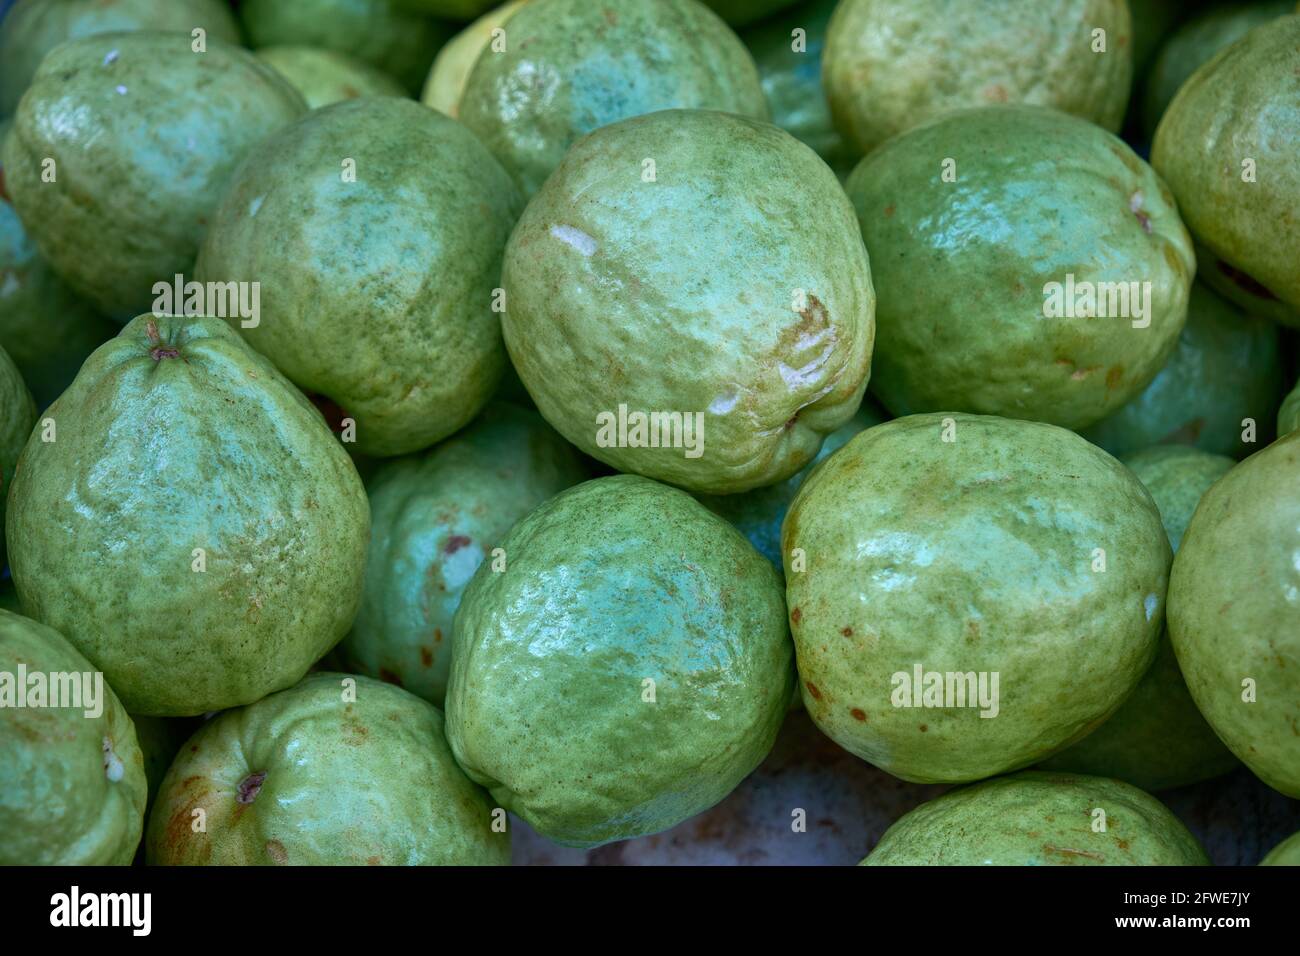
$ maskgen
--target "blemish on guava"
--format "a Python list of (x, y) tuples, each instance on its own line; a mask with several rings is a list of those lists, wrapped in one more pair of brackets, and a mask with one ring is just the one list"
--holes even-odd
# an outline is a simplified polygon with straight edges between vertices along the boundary
[(432, 651), (425, 647), (421, 647), (419, 652), (422, 666), (426, 668), (431, 667), (433, 659)]
[(820, 691), (812, 682), (806, 682), (805, 685), (807, 689), (814, 699), (821, 700), (822, 698)]
[(1154, 594), (1148, 594), (1144, 600), (1144, 607), (1146, 620), (1150, 621), (1158, 605), (1158, 597)]
[(1105, 382), (1107, 389), (1113, 389), (1119, 385), (1122, 380), (1124, 370), (1122, 365), (1117, 365), (1110, 368), (1107, 372)]
[(146, 334), (152, 346), (149, 353), (156, 363), (164, 358), (177, 358), (180, 354), (179, 349), (174, 346), (163, 344), (157, 324), (151, 317), (146, 324)]
[(445, 554), (450, 555), (455, 553), (462, 548), (472, 543), (472, 539), (466, 536), (460, 535), (452, 535), (447, 540), (443, 548)]
[(595, 239), (581, 230), (574, 227), (562, 224), (557, 224), (552, 226), (549, 232), (552, 237), (571, 247), (585, 257), (591, 257), (597, 250), (597, 244)]
[(841, 634), (846, 637), (850, 637), (853, 636), (853, 630), (851, 626), (846, 626), (841, 629)]
[(402, 681), (398, 675), (391, 671), (385, 668), (380, 668), (378, 672), (380, 679), (386, 682), (399, 687), (403, 686)]
[(865, 712), (858, 708), (854, 708), (850, 710), (851, 717), (861, 722), (865, 722), (867, 718)]
[(238, 803), (248, 805), (254, 802), (261, 790), (268, 773), (267, 771), (260, 771), (248, 775), (238, 783), (236, 796)]
[(1248, 293), (1256, 297), (1277, 301), (1273, 293), (1248, 274), (1237, 269), (1222, 260), (1216, 260), (1216, 266), (1224, 276)]
[(1130, 197), (1129, 206), (1131, 211), (1137, 219), (1146, 233), (1151, 235), (1152, 229), (1150, 222), (1150, 216), (1143, 210), (1144, 200), (1144, 196), (1140, 190), (1134, 192)]
[(928, 725), (922, 723), (919, 727), (920, 732), (924, 733), (928, 732)]
[(277, 840), (270, 840), (265, 845), (265, 849), (268, 856), (275, 864), (280, 865), (287, 863), (288, 859), (287, 851), (283, 844)]
[(796, 624), (800, 623), (802, 616), (800, 608), (796, 607), (792, 609), (790, 617), (792, 622)]
[(124, 776), (124, 765), (114, 751), (111, 739), (105, 735), (103, 739), (104, 768), (107, 779), (112, 782), (120, 782)]

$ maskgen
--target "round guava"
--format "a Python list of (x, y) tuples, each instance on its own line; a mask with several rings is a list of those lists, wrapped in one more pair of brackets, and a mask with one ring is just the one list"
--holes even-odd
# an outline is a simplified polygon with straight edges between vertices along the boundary
[(368, 96), (406, 97), (406, 92), (397, 81), (380, 70), (348, 55), (334, 51), (309, 47), (276, 46), (259, 49), (255, 55), (278, 71), (304, 98), (309, 108), (315, 109), (345, 100)]
[(492, 42), (495, 32), (504, 27), (508, 20), (527, 0), (510, 0), (484, 14), (453, 37), (439, 52), (426, 79), (421, 97), (422, 103), (458, 119), (460, 104), (470, 73), (483, 50)]

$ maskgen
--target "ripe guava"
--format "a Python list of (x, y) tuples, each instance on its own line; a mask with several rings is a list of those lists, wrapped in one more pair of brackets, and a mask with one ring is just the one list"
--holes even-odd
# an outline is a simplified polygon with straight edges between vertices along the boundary
[(13, 578), (28, 615), (58, 630), (105, 674), (130, 712), (153, 716), (195, 715), (251, 702), (294, 683), (347, 632), (359, 604), (368, 532), (368, 505), (356, 470), (311, 403), (221, 320), (143, 316), (92, 354), (74, 382), (45, 414), (52, 424), (34, 431), (17, 463), (6, 528)]
[(406, 92), (397, 81), (380, 70), (348, 55), (334, 51), (309, 47), (278, 46), (259, 49), (255, 56), (273, 67), (302, 95), (311, 110), (341, 101), (366, 96), (383, 96), (406, 97)]
[(812, 460), (825, 435), (847, 422), (860, 403), (871, 361), (875, 302), (870, 265), (850, 205), (832, 171), (811, 149), (769, 123), (711, 111), (671, 110), (632, 119), (599, 130), (578, 142), (526, 209), (507, 246), (503, 278), (508, 304), (502, 327), (514, 366), (544, 417), (573, 444), (611, 466), (707, 493), (734, 493), (783, 481)]

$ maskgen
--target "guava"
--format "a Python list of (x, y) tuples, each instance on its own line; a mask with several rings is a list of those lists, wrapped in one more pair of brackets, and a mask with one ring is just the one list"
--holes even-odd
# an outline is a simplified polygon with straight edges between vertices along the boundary
[(307, 47), (278, 46), (259, 49), (255, 56), (273, 67), (302, 95), (311, 110), (340, 101), (367, 96), (383, 96), (406, 97), (406, 92), (396, 80), (376, 68), (345, 54), (329, 50)]
[(1182, 671), (1197, 707), (1222, 741), (1265, 783), (1292, 798), (1300, 797), (1300, 607), (1300, 451), (1300, 432), (1292, 432), (1239, 464), (1205, 493), (1185, 534), (1171, 571), (1168, 610), (1169, 633)]
[(428, 16), (462, 21), (469, 20), (487, 12), (502, 0), (397, 0), (398, 7)]
[[(1278, 326), (1269, 319), (1248, 315), (1198, 281), (1193, 284), (1188, 301), (1187, 319), (1171, 357), (1146, 388), (1111, 415), (1080, 431), (1083, 437), (1120, 457), (1161, 442), (1190, 445), (1208, 452), (1240, 458), (1267, 442), (1282, 383)], [(1242, 441), (1247, 418), (1255, 423), (1255, 444)]]
[(470, 73), (482, 52), (493, 39), (494, 32), (504, 27), (509, 19), (527, 0), (509, 0), (486, 13), (467, 26), (444, 45), (435, 59), (422, 91), (421, 102), (454, 118), (458, 118), (460, 104)]
[[(628, 118), (676, 108), (712, 109), (766, 120), (768, 108), (754, 61), (734, 32), (696, 0), (547, 0), (525, 5), (508, 18), (503, 51), (488, 47), (473, 65), (461, 99), (459, 117), (499, 159), (528, 198), (535, 194), (574, 142), (587, 133)], [(642, 157), (628, 178), (636, 184)]]
[(186, 33), (186, 43), (191, 42), (192, 31), (203, 28), (207, 38), (237, 44), (241, 42), (239, 28), (228, 6), (220, 0), (20, 0), (0, 20), (0, 118), (12, 115), (46, 54), (64, 41), (106, 33), (145, 31)]
[[(1146, 790), (1161, 790), (1198, 782), (1232, 771), (1239, 763), (1202, 717), (1188, 691), (1167, 635), (1162, 632), (1157, 657), (1132, 693), (1110, 719), (1078, 743), (1043, 762), (1043, 769), (1084, 773), (1120, 779)], [(1172, 548), (1176, 552), (1201, 495), (1234, 466), (1233, 459), (1182, 446), (1156, 446), (1123, 459), (1155, 499)]]
[(189, 270), (218, 199), (235, 167), (258, 141), (306, 110), (303, 100), (278, 73), (246, 51), (211, 38), (204, 53), (193, 52), (189, 35), (142, 32), (99, 35), (62, 44), (44, 59), (20, 105), (4, 147), (3, 162), (7, 192), (41, 255), (61, 277), (102, 311), (122, 321), (151, 308), (157, 295), (153, 287)]
[(132, 713), (154, 716), (193, 715), (248, 703), (294, 683), (347, 632), (360, 600), (369, 518), (364, 489), (348, 456), (330, 434), (319, 412), (265, 359), (218, 319), (140, 316), (93, 354), (68, 390), (51, 407), (23, 451), (10, 492), (7, 531), (12, 574), (28, 615), (60, 631), (100, 670)]
[(1269, 22), (1296, 10), (1293, 0), (1266, 0), (1244, 4), (1210, 7), (1182, 25), (1163, 45), (1146, 78), (1142, 104), (1143, 130), (1148, 140), (1152, 138), (1161, 118), (1181, 86), (1199, 67), (1259, 25)]
[(825, 435), (846, 423), (859, 406), (873, 354), (875, 297), (870, 265), (849, 204), (833, 173), (809, 147), (766, 122), (710, 111), (673, 109), (605, 127), (579, 141), (524, 213), (507, 246), (503, 277), (508, 303), (502, 327), (513, 364), (544, 417), (582, 451), (614, 467), (710, 494), (739, 492), (785, 480), (813, 459)]
[(764, 18), (775, 12), (792, 6), (797, 0), (704, 0), (705, 5), (711, 8), (729, 23), (735, 26), (743, 26)]
[(1300, 202), (1300, 159), (1294, 146), (1300, 139), (1300, 111), (1293, 107), (1300, 94), (1300, 16), (1291, 15), (1261, 25), (1202, 65), (1183, 83), (1161, 119), (1152, 148), (1152, 164), (1176, 196), (1183, 219), (1201, 247), (1199, 276), (1217, 290), (1248, 310), (1300, 328), (1300, 230), (1295, 229), (1294, 214)]
[(1008, 866), (1041, 865), (1191, 866), (1210, 864), (1204, 850), (1179, 819), (1155, 798), (1124, 782), (1083, 775), (1027, 771), (955, 789), (907, 813), (888, 830), (862, 865), (873, 866)]
[(791, 505), (783, 526), (786, 592), (804, 705), (820, 728), (843, 747), (890, 773), (912, 782), (965, 782), (1024, 767), (1080, 740), (1114, 712), (1137, 684), (1156, 654), (1171, 553), (1156, 506), (1137, 478), (1123, 465), (1070, 431), (1039, 423), (951, 412), (904, 417), (864, 431), (814, 469)]
[(822, 57), (827, 27), (838, 0), (817, 0), (810, 4), (790, 10), (745, 32), (742, 38), (755, 60), (774, 123), (814, 149), (832, 168), (849, 170), (857, 156), (834, 127), (822, 86)]
[(687, 494), (638, 476), (618, 475), (585, 482), (552, 498), (515, 525), (503, 542), (504, 571), (483, 562), (465, 592), (455, 619), (451, 677), (447, 695), (447, 736), (456, 759), (472, 780), (488, 788), (496, 801), (558, 844), (588, 847), (662, 831), (716, 804), (759, 764), (773, 744), (786, 710), (794, 674), (778, 575), (738, 532)]
[(1172, 353), (1185, 320), (1196, 259), (1171, 196), (1151, 169), (1117, 138), (1086, 121), (1041, 107), (1003, 106), (959, 111), (902, 134), (864, 159), (845, 184), (859, 217), (877, 291), (878, 342), (873, 368), (873, 392), (893, 414), (954, 410), (1038, 420), (1078, 430), (1112, 414), (1149, 384)]
[(518, 198), (506, 173), (466, 128), (412, 100), (374, 97), (344, 102), (311, 113), (255, 148), (234, 178), (215, 214), (195, 269), (200, 281), (261, 283), (260, 322), (232, 318), (246, 339), (298, 386), (333, 402), (337, 418), (355, 421), (355, 450), (380, 457), (422, 450), (468, 423), (494, 394), (506, 360), (493, 291), (499, 286), (502, 252), (518, 211)]
[(346, 54), (394, 76), (410, 92), (416, 92), (428, 72), (437, 51), (453, 32), (451, 26), (404, 9), (394, 0), (243, 0), (239, 8), (240, 20), (252, 46), (256, 48), (287, 45), (316, 47)]
[[(510, 836), (504, 818), (458, 768), (445, 741), (443, 714), (430, 704), (398, 688), (361, 676), (316, 672), (293, 687), (209, 721), (185, 744), (164, 780), (148, 826), (146, 851), (150, 865), (504, 865), (510, 861)], [(192, 824), (200, 810), (207, 827), (201, 831)]]
[[(141, 838), (146, 797), (144, 765), (132, 723), (111, 687), (95, 674), (92, 665), (57, 631), (17, 614), (0, 609), (0, 773), (0, 865), (128, 865)], [(55, 687), (77, 696), (60, 696)]]
[[(1053, 107), (1115, 132), (1124, 118), (1132, 80), (1131, 20), (1125, 0), (911, 0), (843, 0), (829, 25), (823, 57), (823, 78), (833, 119), (841, 134), (863, 155), (899, 133), (953, 110), (1009, 103)], [(948, 153), (938, 153), (923, 164), (923, 172), (930, 175)]]
[(768, 559), (778, 571), (782, 574), (781, 529), (785, 515), (799, 488), (817, 463), (840, 448), (859, 432), (888, 420), (888, 416), (868, 399), (845, 425), (827, 435), (815, 458), (795, 475), (775, 484), (734, 495), (697, 495), (697, 499), (711, 510), (723, 517), (741, 531), (758, 552)]
[(1300, 866), (1300, 831), (1279, 844), (1260, 861), (1260, 865), (1275, 866)]
[(1279, 437), (1300, 429), (1300, 380), (1296, 385), (1283, 401), (1278, 413), (1277, 426), (1277, 433)]
[(554, 494), (588, 477), (580, 456), (535, 413), (503, 402), (489, 407), (474, 424), (421, 455), (385, 461), (367, 481), (371, 510), (371, 535), (362, 601), (351, 631), (339, 648), (346, 670), (382, 678), (442, 707), (449, 673), (453, 618), (466, 584), (483, 560), (493, 561), (493, 550), (517, 521)]
[[(7, 495), (14, 476), (15, 465), (36, 421), (37, 411), (34, 401), (18, 369), (4, 348), (0, 346), (0, 495)], [(6, 509), (3, 500), (0, 496), (0, 537), (4, 532)], [(6, 552), (3, 540), (0, 540), (0, 570), (5, 566)]]

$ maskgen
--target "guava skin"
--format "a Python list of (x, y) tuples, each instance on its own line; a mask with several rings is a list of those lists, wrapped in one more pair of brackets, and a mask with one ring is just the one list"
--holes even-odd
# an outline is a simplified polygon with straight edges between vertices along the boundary
[[(33, 399), (18, 369), (3, 347), (0, 347), (0, 495), (7, 493), (13, 479), (15, 466), (36, 422), (37, 410)], [(4, 532), (6, 508), (0, 500), (0, 538)], [(0, 570), (6, 565), (6, 550), (3, 540), (0, 540)]]
[[(906, 417), (866, 430), (816, 467), (790, 506), (783, 528), (787, 601), (804, 705), (823, 732), (851, 752), (905, 781), (965, 782), (1024, 767), (1084, 737), (1118, 708), (1155, 658), (1171, 552), (1155, 504), (1135, 476), (1119, 462), (1069, 431), (1038, 423), (950, 412)], [(999, 674), (997, 713), (984, 706), (921, 707), (901, 696), (894, 674), (903, 673), (910, 687), (916, 664), (926, 672), (988, 673)], [(1098, 549), (1105, 550), (1105, 572), (1098, 571)]]
[[(950, 111), (1009, 103), (1052, 107), (1115, 132), (1123, 121), (1132, 82), (1131, 20), (1125, 0), (883, 0), (843, 0), (830, 23), (823, 60), (823, 80), (836, 126), (862, 156), (897, 134)], [(1105, 30), (1106, 52), (1093, 52), (1093, 30)], [(941, 154), (925, 165), (929, 172), (947, 154)]]
[[(1197, 710), (1183, 678), (1167, 634), (1162, 633), (1156, 660), (1118, 711), (1099, 728), (1073, 746), (1043, 762), (1042, 769), (1083, 773), (1119, 779), (1145, 790), (1160, 790), (1191, 784), (1228, 773), (1239, 764)], [(1176, 552), (1201, 495), (1236, 464), (1231, 458), (1185, 447), (1156, 446), (1123, 459), (1155, 499), (1172, 548)]]
[(782, 574), (781, 529), (785, 515), (799, 488), (817, 463), (844, 445), (860, 431), (888, 420), (888, 415), (867, 398), (849, 422), (828, 435), (814, 459), (796, 474), (776, 484), (735, 495), (696, 495), (697, 499), (711, 510), (723, 517), (741, 531), (758, 552), (768, 559), (778, 571)]
[(1277, 436), (1283, 436), (1300, 428), (1300, 381), (1285, 398), (1279, 410), (1277, 422)]
[(515, 523), (548, 498), (588, 477), (580, 456), (535, 413), (503, 402), (490, 406), (475, 423), (424, 454), (384, 462), (367, 482), (371, 508), (371, 537), (362, 602), (351, 632), (338, 648), (346, 669), (394, 683), (438, 706), (443, 706), (449, 672), (454, 615), (469, 579)]
[[(149, 865), (508, 865), (510, 857), (510, 832), (493, 832), (493, 803), (458, 768), (444, 738), (444, 718), (438, 709), (403, 690), (363, 676), (316, 672), (291, 688), (211, 720), (190, 739), (167, 774), (148, 824), (146, 851)], [(201, 808), (206, 812), (207, 832), (193, 831), (193, 813)]]
[[(834, 127), (822, 85), (822, 57), (827, 27), (838, 0), (818, 0), (750, 29), (741, 36), (755, 60), (774, 123), (814, 149), (833, 168), (850, 167), (857, 156)], [(804, 31), (804, 48), (796, 52), (792, 33), (797, 29)]]
[(1300, 832), (1286, 839), (1272, 850), (1261, 860), (1259, 865), (1266, 866), (1300, 866)]
[(1153, 137), (1159, 121), (1181, 86), (1197, 69), (1220, 51), (1234, 43), (1255, 27), (1295, 11), (1293, 0), (1267, 0), (1239, 5), (1213, 7), (1203, 11), (1180, 27), (1163, 45), (1146, 78), (1142, 102), (1143, 130), (1148, 140)]
[[(233, 319), (248, 343), (272, 360), (289, 379), (309, 393), (325, 396), (338, 407), (338, 416), (355, 420), (355, 450), (381, 458), (424, 449), (467, 424), (492, 397), (507, 362), (493, 296), (500, 282), (501, 256), (518, 210), (518, 197), (506, 173), (466, 128), (414, 101), (383, 97), (346, 101), (314, 112), (259, 145), (237, 173), (215, 215), (195, 270), (201, 281), (260, 281), (262, 321), (252, 329)], [(355, 181), (344, 181), (344, 160), (354, 160)], [(382, 229), (359, 229), (367, 223), (382, 223)]]
[[(956, 112), (899, 136), (863, 160), (845, 185), (857, 211), (877, 291), (878, 344), (873, 367), (873, 392), (894, 415), (949, 409), (1037, 420), (1079, 430), (1113, 413), (1150, 383), (1171, 354), (1184, 324), (1195, 263), (1190, 241), (1171, 196), (1152, 171), (1121, 140), (1083, 120), (1039, 107), (1003, 106)], [(1140, 320), (1130, 305), (1130, 316), (1048, 316), (1053, 282), (1065, 290), (1072, 275), (1077, 303), (1081, 284), (1151, 283), (1149, 312)], [(956, 182), (942, 182), (946, 159), (955, 161)]]
[(659, 832), (716, 804), (759, 764), (772, 746), (786, 711), (794, 675), (778, 575), (735, 529), (685, 493), (637, 476), (617, 475), (587, 482), (559, 494), (516, 524), (503, 543), (507, 568), (498, 573), (485, 561), (466, 590), (456, 617), (447, 713), (447, 740), (466, 774), (543, 835), (563, 845), (587, 847)]
[[(1161, 119), (1152, 148), (1152, 163), (1177, 198), (1183, 219), (1207, 255), (1201, 258), (1203, 278), (1254, 314), (1263, 314), (1300, 328), (1300, 231), (1295, 228), (1295, 211), (1300, 199), (1300, 161), (1294, 148), (1300, 134), (1300, 16), (1294, 15), (1279, 18), (1250, 31), (1246, 36), (1201, 66), (1181, 87)], [(1254, 162), (1257, 182), (1242, 182), (1244, 160)]]
[[(305, 111), (305, 103), (280, 75), (245, 50), (209, 38), (206, 53), (193, 53), (189, 35), (141, 32), (99, 35), (62, 44), (44, 59), (18, 109), (2, 155), (7, 193), (43, 258), (75, 290), (107, 314), (123, 322), (153, 306), (155, 284), (189, 271), (218, 199), (235, 167), (258, 141)], [(56, 182), (44, 183), (42, 165), (48, 157), (56, 161)]]
[(308, 47), (279, 46), (260, 49), (254, 55), (278, 71), (303, 97), (311, 110), (345, 100), (368, 96), (385, 96), (404, 97), (408, 94), (397, 81), (380, 70), (347, 55), (333, 51)]
[(459, 117), (499, 159), (527, 197), (534, 195), (563, 159), (568, 148), (583, 135), (625, 119), (670, 109), (711, 109), (767, 120), (768, 108), (756, 66), (739, 38), (715, 15), (695, 0), (542, 0), (524, 5), (509, 18), (504, 53), (486, 49), (472, 68), (461, 99)]
[(278, 0), (243, 0), (238, 13), (244, 30), (254, 48), (283, 45), (316, 47), (349, 55), (394, 76), (410, 93), (417, 91), (428, 72), (436, 53), (453, 31), (450, 26), (403, 9), (393, 0)]
[[(1197, 866), (1210, 864), (1204, 850), (1183, 824), (1157, 799), (1121, 781), (1082, 775), (1027, 771), (952, 790), (904, 815), (886, 832), (862, 866), (1011, 866), (1038, 865)], [(1097, 833), (1094, 829), (1098, 808), (1105, 813), (1105, 830)]]
[(21, 455), (9, 494), (7, 537), (13, 577), (23, 606), (32, 617), (58, 630), (104, 673), (129, 711), (149, 716), (188, 716), (245, 704), (294, 683), (347, 632), (360, 601), (369, 519), (364, 489), (348, 456), (329, 433), (319, 413), (276, 369), (219, 319), (139, 316), (89, 358), (74, 382), (46, 413), (58, 429), (53, 442), (34, 432)]
[[(871, 362), (875, 301), (870, 265), (850, 205), (831, 170), (806, 146), (771, 124), (728, 114), (674, 110), (640, 117), (601, 129), (575, 144), (544, 188), (527, 207), (507, 246), (503, 276), (508, 302), (502, 328), (513, 364), (545, 419), (584, 452), (622, 471), (636, 472), (699, 492), (729, 494), (783, 481), (813, 459), (825, 435), (846, 423), (860, 404)], [(601, 446), (615, 436), (598, 432), (600, 414), (617, 415), (621, 403), (631, 412), (702, 413), (704, 446), (698, 458), (679, 448)], [(643, 181), (645, 157), (654, 157), (654, 181)]]
[[(1300, 626), (1300, 565), (1296, 560), (1300, 544), (1300, 433), (1292, 432), (1238, 465), (1204, 495), (1186, 532), (1171, 572), (1168, 611), (1169, 630), (1179, 664), (1198, 708), (1223, 742), (1265, 783), (1291, 798), (1300, 797)], [(1253, 688), (1255, 701), (1242, 700)]]
[[(1278, 325), (1266, 318), (1249, 315), (1198, 281), (1191, 288), (1186, 322), (1168, 361), (1145, 389), (1109, 417), (1079, 431), (1083, 436), (1114, 455), (1123, 456), (1158, 443), (1187, 444), (1214, 454), (1242, 458), (1267, 443), (1282, 384), (1282, 373)], [(1243, 442), (1243, 420), (1248, 418), (1256, 421), (1256, 443)]]
[[(0, 706), (0, 866), (130, 865), (141, 836), (146, 797), (145, 768), (130, 719), (109, 684), (103, 682), (102, 713), (87, 717), (88, 707)], [(27, 674), (61, 675), (90, 673), (95, 669), (58, 632), (20, 615), (0, 609), (0, 673), (9, 675), (5, 683), (18, 680), (18, 666), (25, 666)]]
[(492, 40), (493, 31), (505, 26), (510, 17), (528, 0), (509, 0), (481, 16), (446, 43), (436, 57), (425, 83), (420, 100), (426, 105), (436, 109), (453, 118), (458, 118), (460, 105), (470, 73), (482, 52)]
[(218, 0), (20, 0), (0, 21), (0, 117), (11, 117), (44, 56), (63, 41), (106, 33), (145, 31), (180, 32), (188, 36), (197, 28), (204, 29), (208, 38), (238, 45), (241, 41), (239, 29), (228, 6)]

